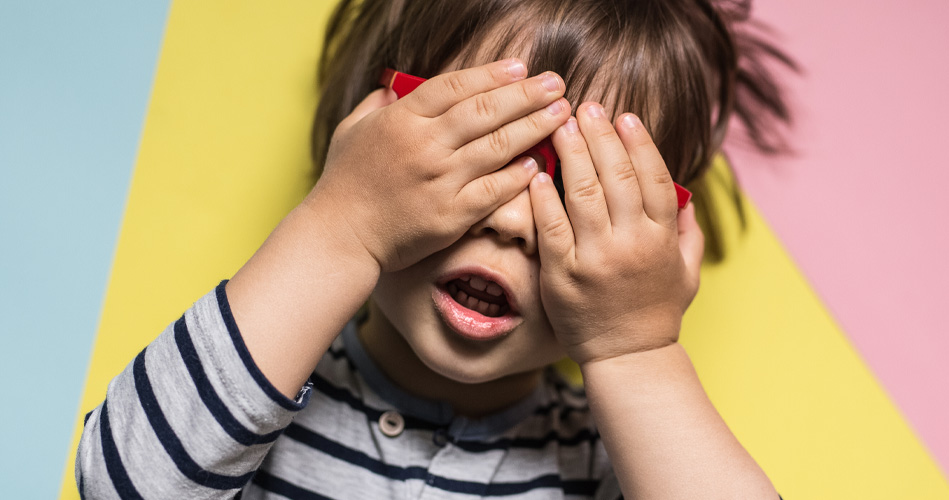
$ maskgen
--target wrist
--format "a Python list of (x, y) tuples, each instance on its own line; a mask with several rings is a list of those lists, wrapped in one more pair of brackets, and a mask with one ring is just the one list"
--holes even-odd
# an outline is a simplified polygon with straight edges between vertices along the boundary
[(379, 277), (379, 265), (339, 227), (326, 223), (325, 219), (298, 207), (283, 220), (254, 255), (227, 284), (227, 293), (231, 309), (245, 343), (255, 362), (271, 383), (285, 395), (294, 397), (332, 341), (370, 295)]
[(603, 325), (596, 325), (595, 330), (582, 335), (574, 335), (574, 337), (587, 339), (566, 347), (569, 356), (580, 366), (630, 355), (635, 355), (664, 348), (677, 343), (681, 324), (681, 315), (663, 314), (648, 318), (640, 314), (636, 321), (629, 320), (621, 322), (621, 327), (610, 328)]
[(591, 378), (599, 378), (605, 375), (615, 375), (622, 374), (624, 379), (632, 375), (639, 377), (646, 377), (667, 371), (677, 365), (687, 365), (691, 368), (691, 361), (682, 345), (676, 342), (639, 351), (622, 353), (589, 360), (579, 364), (584, 380)]
[(361, 225), (350, 220), (342, 213), (348, 211), (348, 215), (353, 215), (353, 209), (340, 210), (340, 207), (347, 205), (338, 203), (325, 193), (315, 197), (315, 191), (286, 218), (292, 217), (301, 219), (296, 223), (304, 228), (302, 232), (307, 235), (308, 241), (319, 242), (324, 247), (320, 253), (327, 252), (335, 258), (342, 259), (353, 267), (361, 269), (361, 274), (373, 275), (373, 287), (381, 271), (379, 259), (370, 251), (369, 247), (360, 235)]

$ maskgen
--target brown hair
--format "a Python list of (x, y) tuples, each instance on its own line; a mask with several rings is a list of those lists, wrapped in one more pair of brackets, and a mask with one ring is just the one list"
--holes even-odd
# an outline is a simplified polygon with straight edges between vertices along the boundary
[[(724, 250), (712, 210), (705, 172), (720, 151), (731, 117), (737, 116), (748, 139), (763, 152), (773, 153), (784, 149), (777, 124), (790, 121), (789, 109), (764, 61), (772, 58), (793, 69), (793, 62), (757, 33), (756, 25), (748, 22), (750, 0), (466, 0), (341, 0), (329, 23), (319, 74), (320, 102), (315, 116), (312, 139), (314, 160), (319, 174), (335, 127), (374, 88), (383, 69), (389, 67), (428, 79), (451, 66), (465, 67), (514, 55), (524, 58), (532, 75), (549, 69), (564, 77), (567, 98), (575, 108), (583, 100), (596, 100), (613, 109), (616, 115), (630, 110), (640, 116), (660, 150), (674, 179), (694, 191), (698, 215), (706, 230), (707, 254), (713, 260), (721, 260)], [(741, 216), (741, 206), (736, 191), (735, 198)]]

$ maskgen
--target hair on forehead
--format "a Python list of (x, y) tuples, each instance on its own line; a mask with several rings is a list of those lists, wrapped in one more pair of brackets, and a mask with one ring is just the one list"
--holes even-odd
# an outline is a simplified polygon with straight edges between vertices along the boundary
[(702, 186), (697, 183), (720, 150), (731, 118), (737, 117), (750, 141), (766, 152), (780, 151), (783, 144), (775, 126), (791, 117), (779, 88), (762, 60), (773, 59), (793, 68), (791, 60), (762, 37), (749, 21), (750, 0), (506, 0), (341, 0), (328, 26), (323, 58), (320, 64), (320, 102), (313, 126), (313, 154), (318, 168), (323, 163), (334, 127), (377, 85), (379, 74), (387, 67), (428, 79), (450, 69), (469, 67), (516, 55), (526, 61), (530, 75), (553, 70), (566, 81), (566, 97), (574, 108), (585, 100), (599, 101), (616, 116), (624, 112), (636, 113), (650, 132), (674, 179), (696, 192), (696, 203), (702, 205)]

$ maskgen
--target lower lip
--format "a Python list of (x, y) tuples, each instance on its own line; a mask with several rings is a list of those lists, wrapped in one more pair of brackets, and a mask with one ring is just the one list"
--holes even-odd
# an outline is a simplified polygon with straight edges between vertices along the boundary
[(492, 340), (508, 334), (522, 322), (522, 318), (509, 313), (499, 317), (489, 317), (463, 306), (453, 299), (448, 292), (440, 288), (436, 288), (433, 295), (437, 311), (450, 328), (461, 336), (469, 339), (483, 341)]

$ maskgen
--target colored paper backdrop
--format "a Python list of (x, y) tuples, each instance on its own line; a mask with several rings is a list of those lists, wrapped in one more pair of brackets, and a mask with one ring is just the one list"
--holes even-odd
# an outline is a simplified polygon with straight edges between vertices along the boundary
[[(102, 400), (107, 382), (153, 337), (195, 299), (235, 271), (310, 186), (307, 142), (309, 121), (316, 102), (313, 83), (322, 27), (333, 2), (230, 2), (216, 1), (126, 6), (120, 2), (0, 4), (0, 235), (0, 305), (3, 316), (3, 461), (0, 470), (5, 491), (18, 498), (78, 498), (70, 469), (82, 415)], [(786, 81), (798, 109), (794, 156), (777, 160), (757, 157), (734, 148), (729, 151), (746, 193), (749, 227), (741, 237), (730, 211), (729, 261), (704, 269), (702, 291), (685, 319), (683, 337), (714, 403), (786, 498), (949, 498), (945, 472), (949, 467), (949, 370), (941, 359), (949, 350), (939, 308), (948, 298), (940, 284), (949, 278), (949, 243), (942, 222), (949, 213), (938, 198), (949, 177), (939, 164), (949, 105), (944, 93), (949, 75), (942, 60), (949, 36), (941, 27), (949, 9), (943, 2), (757, 1), (759, 16), (770, 22), (806, 71)]]

